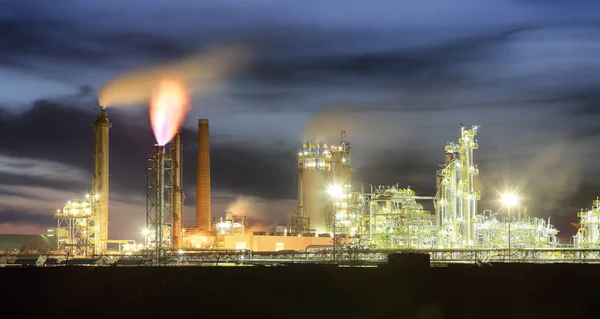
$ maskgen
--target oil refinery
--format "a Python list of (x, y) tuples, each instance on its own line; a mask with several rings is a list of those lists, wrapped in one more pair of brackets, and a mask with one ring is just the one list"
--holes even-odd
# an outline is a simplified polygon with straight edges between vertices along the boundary
[[(281, 260), (311, 262), (342, 261), (352, 252), (365, 262), (376, 262), (385, 258), (387, 253), (397, 251), (420, 251), (430, 254), (432, 262), (512, 261), (535, 262), (559, 261), (564, 262), (600, 262), (600, 254), (596, 249), (600, 238), (600, 200), (596, 199), (591, 210), (579, 213), (581, 227), (573, 239), (573, 245), (559, 245), (558, 231), (548, 220), (528, 216), (526, 210), (511, 214), (511, 209), (519, 205), (518, 198), (509, 194), (502, 201), (508, 212), (501, 216), (488, 210), (480, 211), (478, 207), (480, 196), (475, 179), (479, 174), (474, 155), (479, 146), (477, 139), (478, 125), (468, 129), (461, 124), (457, 141), (446, 145), (442, 164), (437, 171), (432, 171), (432, 182), (436, 183), (435, 194), (419, 194), (409, 187), (402, 188), (399, 184), (364, 188), (360, 182), (353, 179), (351, 144), (342, 130), (339, 144), (305, 141), (294, 156), (297, 163), (297, 207), (280, 216), (286, 222), (274, 229), (248, 230), (245, 216), (237, 216), (231, 211), (216, 219), (211, 211), (210, 151), (209, 119), (198, 119), (196, 195), (196, 224), (182, 225), (185, 191), (182, 187), (181, 137), (178, 133), (167, 145), (155, 145), (155, 152), (148, 157), (146, 225), (143, 242), (109, 239), (109, 130), (112, 125), (107, 116), (106, 109), (102, 108), (93, 126), (95, 136), (94, 173), (91, 194), (70, 200), (55, 213), (56, 220), (57, 254), (78, 257), (114, 258), (140, 256), (154, 260), (203, 263), (214, 259), (216, 254), (243, 262), (276, 262)], [(422, 203), (428, 201), (433, 204), (434, 211), (425, 210)]]

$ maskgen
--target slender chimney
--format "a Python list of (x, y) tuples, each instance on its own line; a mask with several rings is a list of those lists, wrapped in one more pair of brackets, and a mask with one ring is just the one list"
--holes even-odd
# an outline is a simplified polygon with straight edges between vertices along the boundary
[(107, 117), (105, 108), (101, 107), (100, 113), (97, 118), (93, 126), (95, 134), (94, 171), (93, 183), (92, 188), (93, 196), (98, 196), (100, 204), (99, 209), (97, 213), (99, 226), (99, 247), (95, 247), (97, 253), (105, 250), (108, 238), (108, 206), (109, 184), (109, 129), (112, 125)]
[(202, 230), (209, 231), (211, 230), (211, 202), (210, 167), (209, 125), (209, 119), (199, 119), (198, 124), (198, 150), (197, 173), (196, 198), (196, 227)]
[(182, 233), (181, 228), (182, 211), (183, 197), (182, 199), (181, 180), (182, 173), (181, 164), (181, 155), (182, 151), (181, 146), (181, 139), (180, 134), (177, 134), (171, 143), (172, 175), (172, 216), (171, 220), (172, 226), (172, 246), (177, 249), (181, 248), (182, 239), (181, 237)]

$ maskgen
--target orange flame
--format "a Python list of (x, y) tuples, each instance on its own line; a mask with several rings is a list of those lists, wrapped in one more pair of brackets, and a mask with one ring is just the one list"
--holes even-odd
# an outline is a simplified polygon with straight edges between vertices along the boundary
[(189, 98), (189, 94), (185, 87), (181, 82), (173, 80), (162, 80), (159, 85), (158, 89), (153, 93), (150, 105), (150, 119), (153, 131), (158, 145), (163, 146), (173, 139), (181, 126), (190, 107)]

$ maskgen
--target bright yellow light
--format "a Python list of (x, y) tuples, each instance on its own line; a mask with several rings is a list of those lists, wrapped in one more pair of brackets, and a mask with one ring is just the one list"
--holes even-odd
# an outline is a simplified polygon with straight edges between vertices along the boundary
[(504, 194), (501, 199), (503, 204), (504, 205), (508, 207), (514, 206), (518, 204), (518, 198), (513, 194)]
[(143, 234), (147, 236), (149, 234), (149, 230), (148, 229), (144, 229), (142, 232)]
[(327, 190), (328, 194), (331, 196), (335, 197), (339, 197), (343, 196), (343, 193), (341, 187), (337, 186), (329, 186)]

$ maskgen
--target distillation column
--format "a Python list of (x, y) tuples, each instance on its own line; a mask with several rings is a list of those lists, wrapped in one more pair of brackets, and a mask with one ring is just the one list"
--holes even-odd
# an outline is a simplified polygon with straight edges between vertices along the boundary
[(209, 133), (209, 124), (208, 119), (200, 119), (198, 122), (198, 148), (197, 171), (196, 200), (196, 227), (203, 231), (211, 231), (211, 202), (210, 167), (210, 156)]
[(446, 146), (446, 158), (444, 168), (438, 172), (438, 188), (436, 196), (436, 208), (440, 230), (438, 246), (449, 248), (469, 247), (474, 245), (473, 222), (475, 218), (477, 209), (477, 202), (480, 198), (479, 193), (475, 191), (474, 176), (478, 175), (478, 170), (474, 164), (473, 151), (479, 147), (474, 137), (477, 133), (477, 125), (470, 130), (465, 130), (461, 124), (461, 136), (457, 143), (451, 143)]
[(461, 137), (460, 142), (462, 174), (462, 203), (465, 221), (463, 233), (466, 247), (471, 247), (474, 243), (473, 228), (473, 224), (477, 211), (477, 200), (479, 200), (479, 193), (475, 191), (474, 184), (474, 176), (478, 175), (478, 170), (474, 164), (473, 155), (473, 151), (478, 148), (478, 144), (474, 139), (477, 133), (478, 126), (473, 126), (472, 130), (466, 130), (461, 126)]
[(97, 253), (106, 250), (108, 235), (108, 219), (109, 175), (109, 130), (112, 125), (107, 117), (105, 108), (101, 107), (100, 113), (97, 118), (93, 126), (95, 134), (95, 148), (94, 157), (95, 163), (92, 190), (94, 196), (99, 195), (99, 206), (97, 214), (97, 218), (99, 225), (99, 247), (96, 247)]
[(172, 229), (171, 233), (172, 239), (172, 246), (177, 249), (181, 248), (181, 230), (182, 208), (183, 202), (181, 184), (181, 175), (182, 171), (181, 166), (181, 155), (182, 151), (181, 146), (181, 139), (180, 134), (177, 134), (171, 144), (172, 174), (172, 219), (171, 217)]

